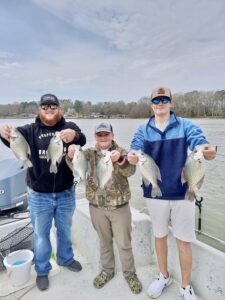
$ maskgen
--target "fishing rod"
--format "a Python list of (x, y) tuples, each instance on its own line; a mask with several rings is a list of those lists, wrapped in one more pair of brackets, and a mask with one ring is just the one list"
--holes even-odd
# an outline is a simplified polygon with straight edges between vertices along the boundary
[(218, 155), (224, 157), (225, 157), (225, 155), (220, 153), (218, 153), (218, 148), (220, 147), (216, 146), (215, 145), (216, 153), (216, 157)]
[(201, 226), (202, 222), (201, 224), (202, 218), (201, 220), (202, 205), (203, 197), (200, 197), (200, 200), (197, 199), (196, 195), (194, 195), (195, 200), (195, 204), (198, 208), (199, 210), (198, 225), (198, 231), (201, 231)]
[(219, 243), (224, 246), (225, 245), (225, 241), (222, 240), (210, 235), (206, 233), (201, 231), (202, 220), (201, 217), (202, 207), (203, 197), (200, 197), (200, 199), (197, 198), (195, 194), (194, 198), (195, 196), (195, 204), (198, 208), (199, 209), (198, 224), (198, 230), (197, 228), (196, 232), (209, 238)]

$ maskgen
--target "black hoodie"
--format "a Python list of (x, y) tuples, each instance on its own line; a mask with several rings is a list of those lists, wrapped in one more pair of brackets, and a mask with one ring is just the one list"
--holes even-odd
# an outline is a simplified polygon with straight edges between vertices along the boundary
[[(69, 188), (73, 185), (73, 176), (72, 172), (65, 162), (65, 155), (62, 159), (58, 166), (58, 172), (55, 174), (49, 172), (50, 166), (50, 162), (47, 162), (46, 152), (48, 148), (50, 140), (56, 131), (61, 131), (61, 130), (70, 128), (76, 131), (76, 136), (74, 140), (70, 143), (66, 144), (64, 142), (64, 153), (66, 153), (67, 149), (70, 144), (78, 144), (81, 146), (85, 145), (86, 141), (86, 137), (81, 131), (79, 127), (73, 122), (67, 122), (63, 117), (55, 126), (48, 126), (43, 124), (38, 116), (35, 121), (35, 123), (28, 124), (17, 128), (25, 138), (28, 143), (30, 147), (31, 153), (30, 159), (33, 165), (33, 167), (27, 169), (27, 185), (35, 191), (48, 193), (57, 192), (63, 191)], [(10, 145), (6, 140), (2, 139), (3, 143), (8, 146)]]

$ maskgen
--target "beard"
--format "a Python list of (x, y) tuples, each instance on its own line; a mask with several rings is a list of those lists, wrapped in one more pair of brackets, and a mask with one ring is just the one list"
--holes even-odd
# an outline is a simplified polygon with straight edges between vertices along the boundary
[(58, 108), (56, 113), (56, 111), (52, 112), (48, 112), (40, 110), (39, 112), (39, 116), (42, 123), (48, 126), (53, 126), (61, 120), (62, 116), (61, 112)]

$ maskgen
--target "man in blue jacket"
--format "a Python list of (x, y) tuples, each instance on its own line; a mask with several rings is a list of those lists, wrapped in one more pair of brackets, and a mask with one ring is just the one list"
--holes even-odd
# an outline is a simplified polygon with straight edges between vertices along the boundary
[[(53, 218), (57, 231), (57, 253), (56, 258), (58, 264), (67, 267), (69, 270), (77, 272), (82, 269), (80, 264), (74, 257), (71, 240), (71, 232), (72, 218), (75, 208), (75, 191), (72, 172), (66, 163), (64, 154), (61, 161), (58, 165), (57, 173), (50, 173), (50, 163), (48, 160), (47, 150), (51, 139), (56, 132), (60, 132), (60, 138), (63, 142), (63, 150), (65, 154), (70, 144), (78, 144), (82, 146), (86, 143), (86, 138), (77, 125), (73, 122), (68, 122), (63, 118), (59, 100), (55, 95), (50, 94), (46, 94), (41, 97), (39, 105), (39, 112), (34, 123), (29, 124), (17, 128), (19, 132), (23, 135), (30, 148), (30, 160), (33, 166), (27, 169), (28, 201), (31, 219), (33, 225), (35, 237), (35, 269), (37, 273), (36, 283), (39, 290), (46, 290), (49, 285), (48, 275), (51, 268), (50, 260), (51, 252), (50, 232)], [(9, 143), (12, 129), (12, 126), (7, 124), (0, 127), (0, 136), (3, 143), (9, 147)]]
[(136, 132), (131, 143), (131, 150), (128, 154), (128, 161), (132, 164), (137, 164), (138, 160), (138, 155), (133, 150), (141, 150), (152, 157), (158, 166), (161, 174), (161, 179), (158, 184), (162, 193), (162, 197), (151, 198), (151, 185), (146, 187), (143, 182), (143, 189), (152, 222), (155, 239), (155, 245), (159, 269), (159, 273), (158, 278), (149, 285), (148, 294), (151, 298), (158, 298), (166, 287), (173, 281), (167, 267), (167, 254), (168, 250), (167, 246), (168, 226), (170, 220), (171, 222), (179, 251), (180, 264), (182, 281), (180, 290), (181, 294), (185, 300), (197, 300), (191, 283), (192, 255), (191, 244), (195, 239), (195, 203), (185, 199), (185, 194), (187, 189), (187, 185), (181, 183), (181, 174), (187, 157), (188, 147), (191, 151), (197, 148), (201, 148), (205, 159), (210, 160), (214, 159), (216, 155), (216, 148), (208, 143), (203, 134), (201, 129), (190, 121), (181, 117), (177, 117), (170, 110), (173, 104), (170, 88), (160, 87), (153, 90), (151, 97), (151, 108), (155, 115), (149, 119), (148, 123), (140, 126)]

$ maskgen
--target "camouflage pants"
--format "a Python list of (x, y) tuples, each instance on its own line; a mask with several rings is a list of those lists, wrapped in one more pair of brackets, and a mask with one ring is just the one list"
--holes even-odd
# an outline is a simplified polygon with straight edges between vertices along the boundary
[(93, 206), (89, 206), (92, 223), (99, 237), (100, 241), (100, 257), (102, 268), (106, 272), (110, 273), (114, 272), (115, 266), (115, 261), (113, 249), (113, 236), (118, 248), (123, 273), (134, 273), (135, 271), (134, 260), (131, 243), (131, 213), (129, 204), (113, 210), (105, 210), (101, 208), (97, 208)]

